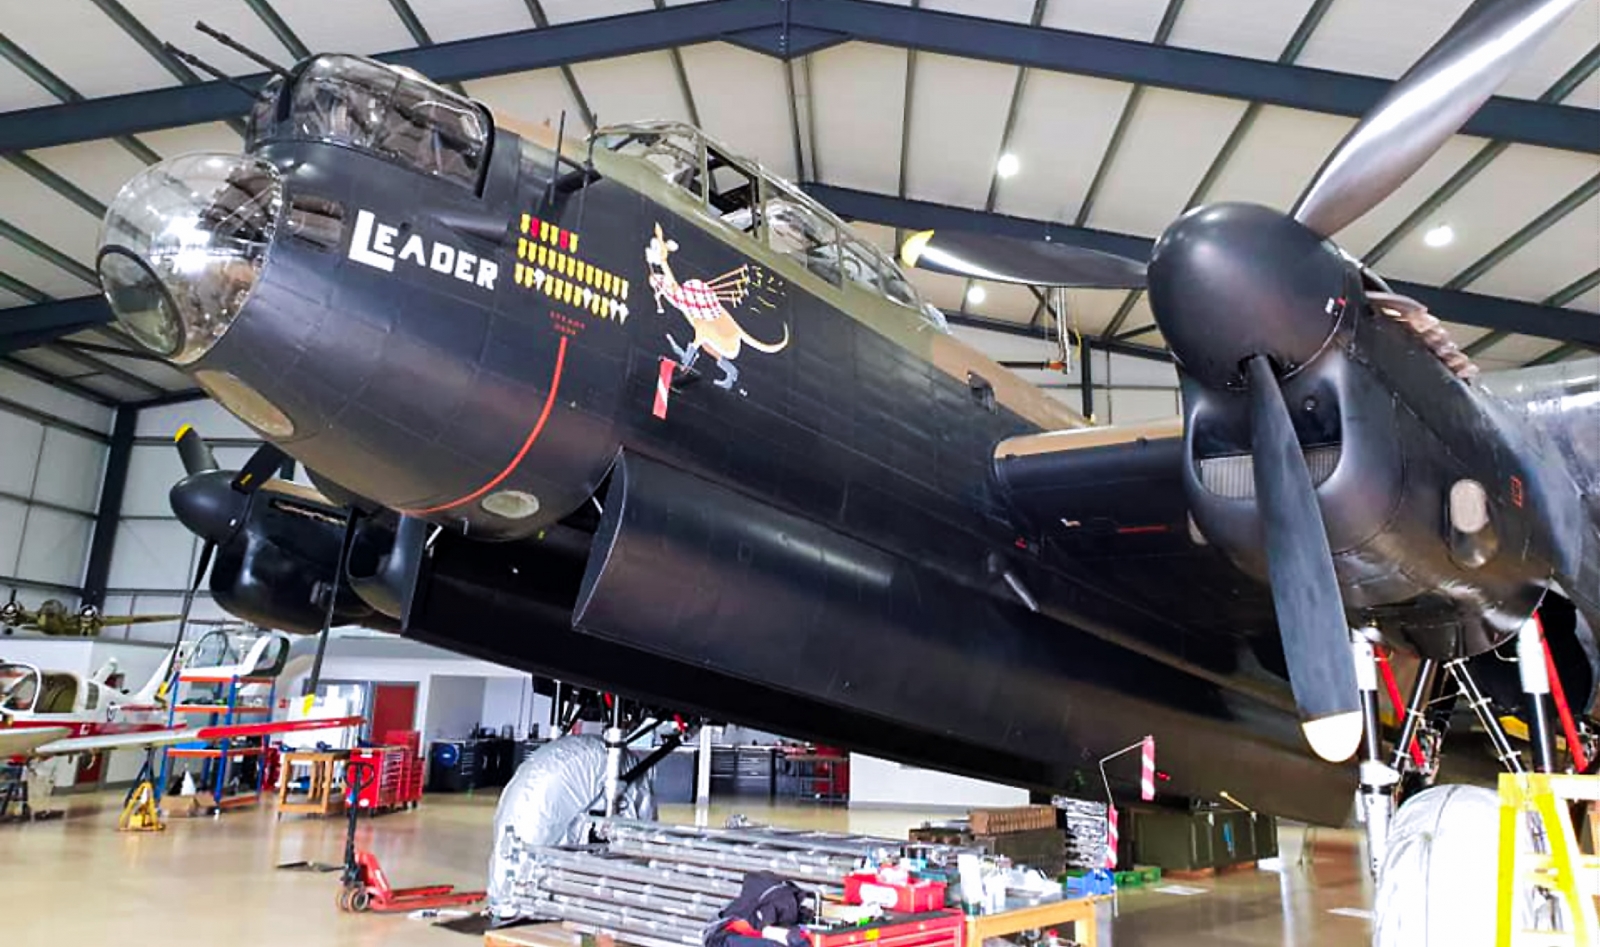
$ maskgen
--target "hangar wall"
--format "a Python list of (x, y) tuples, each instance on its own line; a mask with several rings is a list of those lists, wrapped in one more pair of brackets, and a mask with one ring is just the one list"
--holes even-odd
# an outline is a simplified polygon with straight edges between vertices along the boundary
[(55, 597), (72, 609), (78, 605), (107, 454), (113, 410), (13, 371), (0, 367), (0, 601), (14, 588), (23, 604), (36, 608), (40, 600)]
[[(183, 476), (182, 464), (173, 443), (173, 435), (184, 424), (191, 424), (211, 443), (219, 463), (226, 468), (238, 468), (261, 441), (252, 431), (209, 399), (144, 409), (139, 413), (109, 576), (105, 613), (110, 615), (179, 613), (184, 593), (193, 577), (201, 542), (174, 517), (168, 499), (169, 488)], [(139, 640), (171, 642), (177, 631), (175, 622), (106, 630), (104, 634)], [(202, 620), (227, 618), (203, 586), (193, 607), (193, 617)]]

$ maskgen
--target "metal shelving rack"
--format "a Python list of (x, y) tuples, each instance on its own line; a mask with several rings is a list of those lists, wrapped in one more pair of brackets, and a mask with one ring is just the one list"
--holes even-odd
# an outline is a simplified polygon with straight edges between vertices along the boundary
[[(211, 792), (218, 810), (257, 805), (262, 799), (269, 737), (264, 735), (237, 741), (224, 740), (174, 745), (163, 752), (158, 786), (164, 791), (169, 784), (173, 759), (199, 759), (203, 761), (201, 784)], [(170, 706), (168, 725), (175, 728), (180, 717), (187, 721), (194, 716), (206, 716), (206, 726), (226, 725), (269, 718), (276, 700), (276, 677), (267, 676), (229, 675), (208, 674), (203, 668), (192, 672), (180, 671), (173, 702)], [(257, 761), (253, 790), (225, 796), (232, 767), (247, 757), (255, 757)], [(216, 685), (226, 698), (220, 703), (194, 703), (192, 685)], [(241, 705), (243, 689), (257, 685), (267, 686), (266, 701), (260, 705)]]

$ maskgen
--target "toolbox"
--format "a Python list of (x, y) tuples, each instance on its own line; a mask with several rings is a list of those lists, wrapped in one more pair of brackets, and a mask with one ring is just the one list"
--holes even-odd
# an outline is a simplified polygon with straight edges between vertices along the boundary
[(943, 910), (906, 916), (902, 915), (874, 924), (851, 926), (839, 931), (808, 930), (807, 934), (812, 947), (854, 947), (868, 943), (874, 947), (963, 947), (966, 915), (957, 910)]
[(873, 872), (859, 872), (845, 876), (845, 901), (850, 904), (870, 903), (880, 905), (891, 911), (908, 912), (938, 911), (944, 908), (946, 886), (943, 882), (922, 880), (899, 883), (881, 881)]

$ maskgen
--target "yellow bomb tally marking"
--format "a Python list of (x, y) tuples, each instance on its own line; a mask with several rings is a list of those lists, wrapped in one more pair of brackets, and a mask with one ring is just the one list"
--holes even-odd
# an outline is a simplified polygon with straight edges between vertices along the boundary
[(629, 313), (626, 301), (630, 287), (628, 280), (577, 258), (579, 234), (524, 213), (521, 217), (514, 280), (517, 285), (540, 292), (551, 299), (589, 312), (593, 317), (625, 322)]

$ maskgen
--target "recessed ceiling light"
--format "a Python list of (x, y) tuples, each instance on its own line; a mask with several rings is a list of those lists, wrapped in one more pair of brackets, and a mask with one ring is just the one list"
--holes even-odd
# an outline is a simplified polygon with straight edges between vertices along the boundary
[(968, 289), (966, 295), (966, 299), (969, 304), (976, 305), (980, 305), (985, 301), (987, 294), (985, 289), (980, 285), (975, 284)]
[(1453, 228), (1447, 224), (1441, 224), (1427, 231), (1424, 236), (1424, 241), (1427, 246), (1435, 248), (1441, 248), (1453, 242), (1455, 235)]
[(1017, 174), (1020, 169), (1020, 161), (1015, 154), (1008, 152), (1000, 156), (997, 165), (997, 175), (1002, 178), (1009, 178)]

